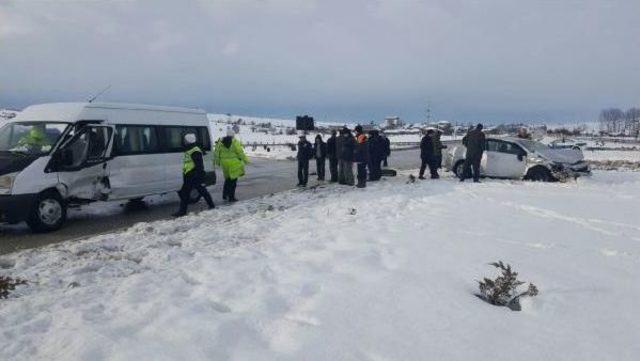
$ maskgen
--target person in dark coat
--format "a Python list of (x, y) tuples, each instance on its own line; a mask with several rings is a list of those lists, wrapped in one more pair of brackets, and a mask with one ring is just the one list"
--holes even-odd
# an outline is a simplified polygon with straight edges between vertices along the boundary
[(390, 141), (388, 137), (387, 136), (383, 134), (381, 137), (383, 139), (385, 147), (384, 150), (384, 154), (383, 165), (384, 167), (388, 167), (388, 157), (390, 156), (391, 152)]
[(436, 130), (433, 136), (434, 156), (434, 160), (436, 168), (437, 169), (443, 168), (442, 167), (442, 150), (447, 148), (447, 146), (442, 144), (441, 137), (442, 131), (438, 129), (439, 130)]
[(438, 178), (437, 169), (435, 165), (434, 156), (434, 151), (433, 140), (434, 130), (430, 128), (423, 137), (420, 144), (421, 154), (421, 165), (419, 175), (419, 179), (425, 179), (424, 174), (427, 166), (429, 167), (431, 178)]
[(373, 130), (369, 132), (369, 143), (370, 173), (369, 177), (370, 181), (378, 181), (382, 176), (381, 164), (385, 157), (385, 153), (386, 143), (377, 130)]
[(327, 156), (329, 160), (330, 182), (338, 182), (338, 161), (337, 140), (336, 131), (332, 129), (331, 137), (327, 141)]
[(318, 181), (325, 181), (325, 162), (327, 155), (327, 144), (322, 140), (322, 136), (319, 133), (315, 138), (314, 148), (313, 150), (316, 161)]
[(355, 139), (348, 128), (344, 127), (341, 131), (341, 134), (336, 143), (337, 145), (337, 151), (339, 163), (338, 165), (339, 177), (338, 181), (340, 184), (353, 186), (355, 184), (354, 180), (353, 169), (354, 154), (355, 146)]
[(306, 187), (308, 182), (309, 168), (309, 161), (313, 156), (313, 145), (309, 142), (307, 140), (305, 135), (301, 135), (297, 147), (298, 174), (298, 182), (297, 186)]
[(354, 160), (357, 164), (357, 177), (358, 181), (357, 186), (359, 188), (365, 188), (367, 179), (367, 166), (369, 162), (369, 143), (367, 137), (364, 133), (361, 125), (357, 125), (355, 128), (356, 135), (355, 142), (354, 156)]
[(216, 208), (210, 194), (203, 184), (205, 175), (203, 156), (203, 152), (200, 147), (196, 144), (197, 139), (195, 134), (189, 133), (184, 136), (185, 152), (183, 158), (183, 183), (182, 187), (178, 193), (180, 197), (180, 206), (179, 211), (173, 214), (174, 217), (181, 217), (186, 215), (191, 193), (195, 188), (208, 204), (209, 209)]
[(486, 146), (486, 141), (484, 133), (482, 132), (483, 126), (482, 124), (478, 124), (475, 128), (467, 133), (462, 141), (466, 148), (466, 153), (464, 166), (462, 174), (459, 181), (463, 181), (471, 175), (471, 170), (473, 170), (473, 178), (474, 182), (479, 182), (480, 174), (480, 165), (483, 153)]

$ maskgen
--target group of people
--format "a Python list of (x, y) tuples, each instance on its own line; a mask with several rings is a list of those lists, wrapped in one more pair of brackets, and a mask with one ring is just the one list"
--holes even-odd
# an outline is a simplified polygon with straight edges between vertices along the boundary
[[(376, 181), (382, 177), (382, 165), (387, 166), (387, 159), (390, 154), (390, 140), (377, 130), (371, 130), (367, 135), (363, 130), (363, 126), (359, 125), (354, 128), (354, 133), (346, 127), (340, 130), (340, 135), (335, 129), (325, 143), (321, 134), (316, 136), (313, 144), (309, 142), (304, 134), (300, 135), (297, 147), (298, 175), (298, 186), (306, 187), (309, 176), (309, 163), (312, 159), (316, 160), (317, 177), (320, 182), (325, 180), (325, 170), (327, 158), (329, 162), (330, 181), (345, 185), (355, 185), (359, 188), (365, 188), (367, 180)], [(354, 178), (353, 167), (356, 163), (357, 174)]]
[[(180, 197), (180, 207), (178, 212), (174, 213), (174, 217), (180, 217), (186, 215), (189, 202), (190, 203), (192, 189), (196, 189), (205, 200), (210, 210), (216, 207), (210, 194), (203, 184), (205, 176), (204, 163), (204, 152), (197, 143), (196, 135), (190, 132), (184, 136), (184, 141), (185, 151), (183, 157), (183, 185), (178, 193)], [(238, 177), (239, 178), (245, 175), (245, 164), (249, 163), (249, 159), (244, 152), (242, 144), (234, 136), (235, 132), (229, 128), (225, 137), (220, 138), (215, 144), (214, 153), (214, 165), (221, 168), (224, 176), (223, 195), (223, 199), (229, 202), (236, 202), (237, 200), (235, 195)]]
[(425, 179), (424, 174), (428, 165), (430, 173), (430, 178), (435, 179), (439, 178), (438, 169), (442, 167), (442, 149), (446, 148), (446, 145), (443, 145), (440, 138), (441, 136), (441, 131), (436, 129), (430, 128), (423, 137), (420, 143), (421, 166), (419, 173), (419, 179)]

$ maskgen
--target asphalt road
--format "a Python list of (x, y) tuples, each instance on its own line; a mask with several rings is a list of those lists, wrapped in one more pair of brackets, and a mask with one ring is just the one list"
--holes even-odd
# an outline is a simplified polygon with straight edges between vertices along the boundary
[[(24, 224), (12, 225), (0, 225), (0, 254), (7, 254), (21, 249), (32, 248), (63, 241), (86, 238), (90, 236), (111, 232), (129, 227), (139, 222), (146, 222), (170, 218), (172, 213), (178, 209), (178, 196), (174, 193), (161, 196), (156, 196), (145, 198), (143, 206), (134, 206), (126, 202), (99, 202), (85, 206), (79, 209), (70, 209), (68, 213), (68, 220), (66, 224), (60, 231), (44, 234), (34, 234)], [(236, 195), (241, 200), (293, 189), (297, 183), (297, 167), (295, 161), (280, 161), (254, 158), (246, 171), (247, 175), (239, 180)], [(420, 167), (419, 149), (393, 151), (389, 163), (389, 167), (400, 170), (411, 169)], [(218, 184), (209, 188), (216, 204), (224, 204), (221, 198), (222, 190), (222, 181)], [(197, 205), (192, 205), (189, 211), (196, 211), (206, 208), (203, 200)], [(310, 185), (315, 184), (315, 176), (310, 176)], [(309, 171), (314, 172), (315, 166), (312, 161)], [(219, 180), (222, 174), (218, 174)]]

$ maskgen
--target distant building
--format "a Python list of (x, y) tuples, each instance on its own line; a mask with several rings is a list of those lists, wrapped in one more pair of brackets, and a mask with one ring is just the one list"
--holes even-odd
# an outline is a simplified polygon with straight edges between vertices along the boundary
[(384, 128), (389, 129), (393, 129), (400, 128), (404, 126), (404, 122), (397, 116), (389, 116), (385, 118), (384, 124)]

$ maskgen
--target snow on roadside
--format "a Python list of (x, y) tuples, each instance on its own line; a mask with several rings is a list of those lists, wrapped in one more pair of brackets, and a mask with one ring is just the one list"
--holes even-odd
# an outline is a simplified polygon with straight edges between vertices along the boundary
[[(539, 360), (634, 360), (640, 358), (640, 313), (636, 310), (640, 289), (640, 226), (636, 223), (640, 207), (640, 173), (597, 172), (574, 183), (550, 184), (488, 180), (481, 184), (461, 183), (448, 179), (405, 184), (404, 177), (381, 182), (361, 191), (337, 186), (305, 191), (291, 191), (171, 221), (138, 224), (127, 231), (4, 256), (2, 273), (32, 281), (17, 291), (16, 298), (0, 301), (0, 359), (131, 360), (422, 360), (426, 359), (489, 360), (512, 358)], [(477, 287), (475, 280), (494, 272), (486, 263), (500, 259), (513, 264), (523, 280), (534, 282), (541, 290), (539, 297), (524, 300), (522, 313), (487, 305), (473, 296)]]

